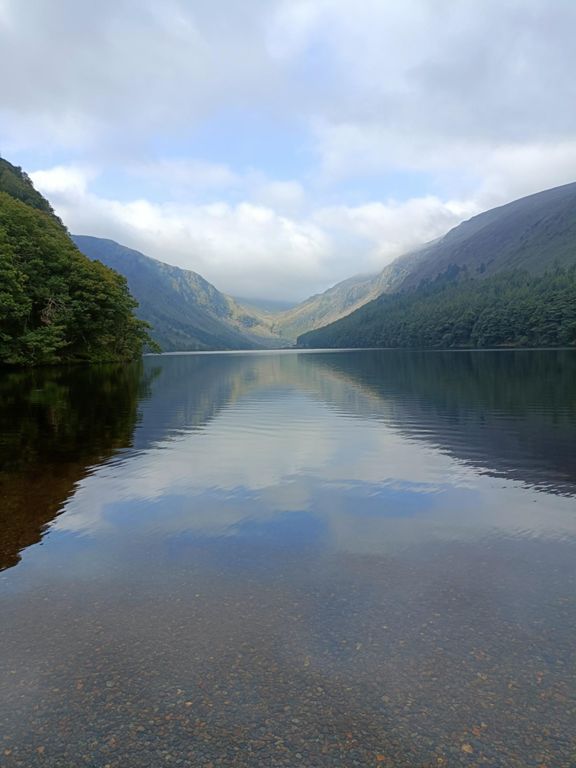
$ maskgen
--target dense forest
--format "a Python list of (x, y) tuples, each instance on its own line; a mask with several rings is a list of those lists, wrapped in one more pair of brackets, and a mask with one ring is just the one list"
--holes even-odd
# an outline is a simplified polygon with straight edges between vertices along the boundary
[(22, 366), (70, 362), (93, 362), (129, 359), (138, 356), (148, 341), (147, 325), (133, 315), (136, 303), (129, 293), (125, 278), (98, 262), (89, 261), (74, 245), (61, 221), (56, 217), (49, 204), (34, 188), (26, 174), (0, 157), (0, 364)]
[(576, 346), (576, 267), (564, 268), (558, 267), (542, 275), (532, 275), (523, 271), (504, 272), (485, 279), (462, 277), (449, 270), (441, 277), (412, 291), (383, 295), (350, 315), (330, 325), (299, 336), (298, 345), (304, 347), (396, 347), (429, 348), (545, 347)]

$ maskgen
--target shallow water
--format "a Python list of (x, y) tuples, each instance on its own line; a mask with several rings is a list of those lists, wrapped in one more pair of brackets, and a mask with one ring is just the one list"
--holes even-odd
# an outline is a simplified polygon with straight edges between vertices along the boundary
[(576, 763), (576, 356), (573, 352), (353, 352), (149, 356), (141, 365), (2, 374), (0, 390), (0, 765), (57, 767), (228, 766), (265, 767), (464, 766), (573, 768)]

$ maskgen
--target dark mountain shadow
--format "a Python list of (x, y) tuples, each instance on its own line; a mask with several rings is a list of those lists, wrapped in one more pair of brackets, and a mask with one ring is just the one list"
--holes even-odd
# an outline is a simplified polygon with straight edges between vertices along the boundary
[(407, 436), (430, 444), (436, 448), (489, 474), (521, 481), (532, 487), (550, 492), (572, 495), (576, 493), (576, 355), (573, 351), (468, 352), (392, 351), (324, 354), (310, 357), (302, 356), (304, 364), (322, 368), (333, 376), (342, 377), (351, 385), (346, 400), (332, 400), (332, 405), (349, 414), (380, 419)]

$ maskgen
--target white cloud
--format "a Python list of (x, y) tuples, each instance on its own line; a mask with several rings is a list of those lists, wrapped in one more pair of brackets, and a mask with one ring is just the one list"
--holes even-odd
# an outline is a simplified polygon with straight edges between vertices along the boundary
[[(6, 116), (18, 114), (20, 123), (42, 132), (42, 140), (65, 140), (66, 131), (83, 132), (87, 144), (113, 138), (114, 146), (129, 154), (144, 135), (188, 129), (198, 121), (233, 105), (262, 112), (273, 110), (308, 120), (319, 118), (331, 123), (378, 127), (393, 136), (424, 137), (441, 145), (464, 139), (472, 143), (558, 140), (572, 135), (576, 116), (575, 84), (576, 48), (573, 44), (576, 4), (562, 0), (489, 0), (455, 3), (444, 0), (405, 0), (401, 3), (363, 0), (352, 9), (348, 0), (224, 0), (220, 3), (146, 0), (101, 0), (96, 4), (78, 3), (74, 0), (2, 0), (0, 7), (0, 69), (12, 72), (3, 84), (2, 108)], [(63, 131), (59, 137), (50, 134), (59, 122)]]
[(355, 175), (365, 175), (377, 177), (388, 172), (417, 172), (432, 176), (439, 186), (450, 188), (455, 200), (447, 205), (456, 212), (461, 201), (465, 201), (462, 213), (464, 217), (523, 196), (576, 180), (576, 138), (571, 137), (551, 142), (542, 141), (522, 142), (475, 142), (462, 139), (443, 143), (426, 136), (405, 136), (392, 134), (377, 124), (330, 124), (326, 122), (316, 122), (315, 134), (323, 174), (327, 179), (336, 180)]
[(341, 256), (347, 262), (350, 255), (355, 254), (358, 272), (378, 271), (398, 256), (426, 242), (437, 238), (468, 216), (478, 212), (474, 202), (444, 202), (433, 196), (421, 198), (416, 198), (400, 203), (393, 201), (373, 203), (354, 207), (346, 206), (337, 206), (321, 209), (314, 215), (314, 220), (331, 232), (340, 245), (340, 250), (347, 248)]
[[(349, 0), (223, 0), (219, 4), (181, 0), (101, 0), (96, 5), (67, 0), (0, 0), (0, 71), (7, 71), (0, 101), (0, 148), (6, 157), (32, 155), (38, 180), (71, 230), (111, 237), (164, 260), (196, 269), (229, 293), (300, 299), (356, 272), (378, 269), (402, 251), (441, 234), (459, 220), (488, 207), (576, 178), (576, 47), (573, 43), (576, 3), (560, 0), (472, 0), (455, 4), (449, 0), (360, 1), (352, 9)], [(98, 168), (109, 181), (96, 187), (87, 170)], [(122, 179), (117, 191), (109, 179)]]
[(351, 13), (349, 0), (286, 0), (279, 4), (272, 28), (273, 48), (297, 65), (304, 53), (311, 51), (324, 57), (330, 78), (339, 83), (337, 104), (320, 104), (320, 115), (337, 122), (377, 122), (392, 133), (432, 136), (439, 140), (459, 137), (504, 140), (525, 140), (544, 130), (550, 136), (572, 135), (575, 111), (573, 78), (569, 75), (576, 61), (576, 51), (572, 43), (576, 6), (568, 2), (549, 3), (544, 0), (489, 0), (454, 3), (447, 0), (407, 0), (401, 3), (386, 3), (379, 0), (362, 0)]
[(60, 196), (67, 198), (72, 199), (76, 196), (83, 197), (87, 192), (88, 185), (91, 179), (95, 178), (98, 174), (93, 170), (85, 167), (63, 166), (57, 166), (48, 170), (34, 172), (31, 177), (35, 186), (40, 190), (50, 197), (58, 198)]
[(13, 20), (12, 17), (11, 8), (11, 4), (10, 0), (0, 0), (0, 26), (6, 29), (11, 29)]
[(56, 0), (48, 4), (41, 0), (3, 0), (4, 14), (11, 23), (0, 28), (0, 70), (12, 72), (3, 82), (2, 109), (6, 115), (19, 114), (19, 123), (51, 143), (67, 145), (66, 122), (58, 135), (51, 134), (50, 125), (56, 125), (65, 112), (73, 139), (80, 126), (84, 126), (83, 143), (94, 148), (101, 141), (112, 141), (129, 154), (142, 136), (172, 126), (179, 128), (205, 115), (224, 101), (253, 100), (272, 76), (263, 43), (258, 34), (257, 15), (263, 4), (257, 0), (246, 0), (239, 9), (233, 2), (220, 11), (207, 4), (191, 6), (184, 0), (144, 0), (136, 4), (131, 0), (101, 0), (96, 4), (77, 3), (73, 0)]
[[(337, 206), (318, 208), (298, 216), (282, 215), (270, 206), (248, 202), (233, 205), (223, 202), (205, 204), (183, 203), (154, 203), (142, 198), (126, 202), (99, 197), (90, 191), (90, 182), (94, 177), (93, 172), (79, 167), (58, 167), (32, 174), (33, 181), (51, 200), (58, 213), (72, 232), (111, 238), (166, 262), (197, 271), (225, 292), (252, 297), (299, 300), (353, 274), (377, 271), (406, 250), (441, 235), (461, 220), (467, 206), (461, 203), (444, 203), (433, 196), (399, 203), (394, 201), (357, 206)], [(258, 194), (283, 205), (301, 202), (303, 191), (297, 184), (272, 182), (257, 187)]]
[(477, 176), (482, 180), (476, 195), (482, 206), (486, 208), (548, 188), (576, 181), (576, 138), (552, 144), (538, 143), (505, 146), (495, 148), (482, 159), (478, 158)]
[(308, 284), (316, 285), (326, 280), (330, 250), (329, 238), (323, 230), (311, 221), (291, 219), (280, 215), (270, 208), (246, 202), (235, 205), (221, 202), (207, 204), (153, 203), (143, 199), (124, 202), (98, 197), (87, 189), (87, 180), (79, 168), (58, 168), (33, 174), (33, 181), (52, 201), (57, 211), (72, 232), (111, 238), (161, 260), (199, 272), (222, 290), (248, 296), (266, 296), (277, 298), (299, 294)]

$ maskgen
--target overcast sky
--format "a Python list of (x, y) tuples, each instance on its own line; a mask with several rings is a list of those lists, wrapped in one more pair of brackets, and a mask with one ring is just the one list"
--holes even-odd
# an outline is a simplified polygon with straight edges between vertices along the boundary
[(438, 236), (469, 215), (518, 197), (576, 179), (576, 0), (97, 0), (0, 0), (0, 154), (28, 170), (72, 232), (111, 238), (170, 263), (196, 270), (221, 289), (238, 296), (298, 300), (356, 273), (376, 271), (413, 246)]

